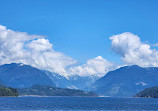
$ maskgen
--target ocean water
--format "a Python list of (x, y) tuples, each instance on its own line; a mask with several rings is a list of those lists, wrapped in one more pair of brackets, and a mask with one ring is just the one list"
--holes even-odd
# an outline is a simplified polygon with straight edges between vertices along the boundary
[(148, 98), (116, 98), (98, 97), (0, 97), (0, 111), (155, 111), (157, 110), (158, 111), (158, 99)]

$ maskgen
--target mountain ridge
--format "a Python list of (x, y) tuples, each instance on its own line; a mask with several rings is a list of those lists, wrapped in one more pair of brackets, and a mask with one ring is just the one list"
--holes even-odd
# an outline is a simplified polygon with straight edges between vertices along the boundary
[(20, 63), (12, 63), (10, 64), (5, 64), (0, 66), (0, 81), (6, 86), (16, 88), (20, 88), (31, 87), (33, 85), (37, 84), (50, 85), (55, 86), (55, 85), (47, 75), (39, 69), (36, 68), (29, 65), (25, 65)]
[(154, 86), (158, 85), (158, 69), (157, 67), (153, 67), (145, 68), (135, 65), (132, 66), (128, 66), (122, 67), (113, 71), (108, 72), (105, 76), (96, 81), (92, 86), (92, 88), (91, 90), (99, 94), (100, 95), (110, 96), (117, 97), (134, 97), (132, 96), (145, 88)]

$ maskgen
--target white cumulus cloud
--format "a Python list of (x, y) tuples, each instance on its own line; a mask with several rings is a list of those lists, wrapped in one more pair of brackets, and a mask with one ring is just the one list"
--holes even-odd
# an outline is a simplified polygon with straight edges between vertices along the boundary
[[(77, 66), (73, 66), (76, 65), (77, 61), (70, 57), (63, 54), (63, 53), (55, 51), (53, 48), (53, 44), (50, 43), (49, 40), (42, 36), (38, 35), (33, 35), (23, 32), (14, 31), (6, 28), (5, 26), (0, 25), (0, 65), (10, 63), (21, 63), (33, 66), (39, 68), (39, 69), (48, 70), (52, 72), (58, 73), (65, 76), (70, 76), (76, 74), (80, 76), (87, 76), (91, 75), (104, 76), (107, 72), (116, 68), (114, 64), (99, 56), (93, 59), (88, 60), (85, 64)], [(138, 36), (128, 32), (127, 32), (120, 34), (111, 36), (110, 39), (112, 42), (112, 48), (115, 52), (121, 56), (121, 60), (127, 65), (132, 65), (134, 64), (139, 65), (145, 67), (151, 66), (155, 66), (158, 67), (158, 51), (154, 49), (151, 48), (149, 44), (146, 44), (142, 42)]]
[(82, 66), (72, 67), (70, 68), (70, 72), (73, 74), (77, 74), (81, 76), (94, 75), (100, 76), (100, 77), (105, 75), (106, 73), (114, 68), (114, 64), (104, 59), (100, 56), (97, 57), (93, 59), (88, 60), (86, 64), (80, 65)]
[(158, 65), (158, 51), (154, 49), (151, 49), (150, 45), (143, 43), (140, 41), (140, 37), (138, 37), (138, 36), (128, 32), (127, 32), (120, 34), (111, 36), (110, 39), (112, 41), (111, 45), (112, 43), (112, 48), (115, 52), (121, 56), (121, 61), (122, 59), (124, 63), (132, 65), (134, 64), (142, 66), (142, 67), (155, 66), (157, 67)]
[(75, 60), (70, 57), (66, 56), (63, 54), (59, 52), (53, 50), (53, 44), (50, 43), (48, 39), (44, 38), (43, 36), (35, 35), (30, 35), (24, 32), (19, 32), (8, 29), (4, 26), (0, 25), (0, 64), (13, 63), (22, 63), (30, 65), (36, 67), (40, 69), (48, 70), (54, 72), (67, 75), (66, 67), (73, 65), (76, 63), (76, 60)]
[(105, 75), (113, 66), (113, 64), (99, 56), (93, 59), (88, 60), (87, 63), (79, 66), (74, 67), (75, 64), (76, 66), (77, 61), (70, 57), (63, 54), (63, 53), (55, 51), (53, 48), (53, 44), (50, 43), (49, 40), (42, 36), (38, 35), (33, 35), (23, 32), (14, 31), (6, 28), (5, 26), (0, 25), (0, 65), (4, 64), (15, 63), (21, 63), (33, 66), (34, 67), (45, 70), (48, 70), (52, 72), (58, 73), (65, 76), (70, 76), (74, 74), (76, 74), (82, 76), (96, 75), (101, 76)]
[(54, 45), (48, 42), (50, 41), (44, 38), (40, 38), (42, 39), (38, 39), (31, 42), (27, 44), (27, 48), (31, 49), (33, 51), (51, 51), (53, 46)]

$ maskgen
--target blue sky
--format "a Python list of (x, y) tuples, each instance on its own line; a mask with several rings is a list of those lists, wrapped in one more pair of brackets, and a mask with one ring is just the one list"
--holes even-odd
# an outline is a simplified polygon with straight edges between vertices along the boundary
[(157, 34), (158, 32), (158, 1), (154, 0), (13, 0), (0, 0), (0, 24), (6, 26), (10, 29), (17, 31), (26, 32), (30, 34), (45, 35), (50, 41), (53, 45), (53, 48), (57, 51), (61, 52), (77, 60), (81, 63), (85, 63), (89, 59), (96, 58), (94, 57), (101, 56), (110, 61), (120, 63), (120, 56), (115, 54), (111, 49), (111, 42), (108, 38), (113, 35), (118, 34), (125, 32), (130, 32), (134, 34), (139, 36), (142, 41), (149, 44), (155, 44), (158, 40)]

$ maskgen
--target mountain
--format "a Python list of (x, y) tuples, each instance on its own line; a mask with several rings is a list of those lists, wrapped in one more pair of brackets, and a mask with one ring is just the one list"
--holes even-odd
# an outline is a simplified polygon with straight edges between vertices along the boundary
[(94, 75), (90, 76), (80, 77), (82, 76), (75, 75), (68, 77), (61, 76), (60, 74), (54, 73), (47, 71), (44, 72), (51, 78), (51, 80), (57, 85), (55, 86), (63, 88), (76, 89), (87, 90), (87, 87), (88, 89), (91, 85), (92, 84), (97, 80), (99, 79), (99, 77)]
[(158, 98), (158, 86), (154, 86), (156, 87), (147, 88), (140, 92), (135, 95), (134, 97), (145, 98)]
[(64, 88), (75, 89), (79, 89), (86, 90), (87, 88), (88, 87), (95, 82), (98, 78), (97, 76), (91, 76), (81, 77), (77, 75), (75, 75), (68, 77), (61, 76), (60, 74), (54, 73), (51, 72), (38, 69), (29, 65), (25, 65), (20, 63), (11, 63), (13, 64), (9, 64), (1, 65), (0, 68), (0, 84), (2, 84), (5, 86), (16, 88), (27, 88), (32, 86), (36, 84), (45, 85), (50, 85), (54, 87), (54, 86)]
[(122, 67), (116, 70), (112, 71), (111, 71), (105, 75), (105, 76), (98, 80), (93, 84), (92, 90), (100, 95), (108, 96), (119, 97), (131, 97), (140, 91), (146, 88), (154, 86), (158, 86), (158, 68), (154, 67), (147, 68), (143, 68), (136, 65), (132, 65), (134, 66), (128, 66)]
[(22, 96), (27, 96), (25, 95), (30, 96), (28, 95), (34, 96), (32, 95), (37, 96), (97, 96), (95, 93), (91, 92), (87, 92), (79, 90), (69, 89), (58, 88), (50, 86), (36, 85), (35, 85), (30, 88), (24, 88), (18, 89), (19, 94)]
[(25, 88), (30, 87), (36, 84), (46, 85), (55, 86), (55, 85), (52, 81), (43, 71), (36, 68), (32, 67), (31, 66), (18, 63), (19, 64), (15, 63), (11, 63), (13, 64), (9, 64), (1, 65), (0, 68), (0, 82), (4, 84), (3, 85), (10, 87), (17, 88)]

